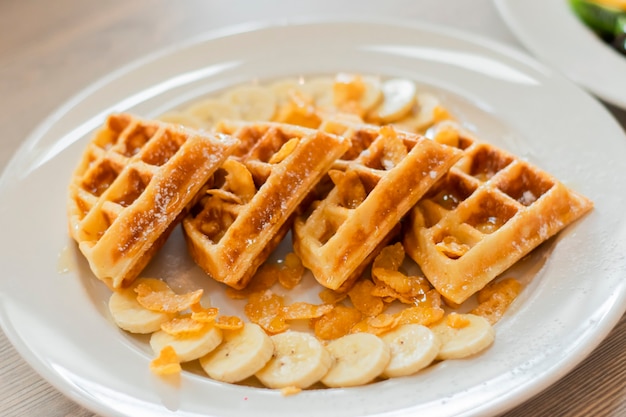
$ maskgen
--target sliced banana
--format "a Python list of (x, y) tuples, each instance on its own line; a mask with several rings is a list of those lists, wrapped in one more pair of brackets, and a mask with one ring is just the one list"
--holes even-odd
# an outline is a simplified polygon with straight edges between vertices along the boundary
[(381, 87), (383, 96), (383, 100), (381, 104), (368, 114), (368, 119), (381, 124), (391, 123), (400, 120), (409, 114), (414, 106), (416, 101), (417, 87), (413, 81), (406, 79), (391, 79), (383, 82)]
[(332, 77), (316, 77), (309, 80), (307, 80), (301, 85), (300, 90), (306, 95), (312, 99), (316, 107), (327, 109), (332, 109), (334, 106), (333, 89), (334, 81)]
[(369, 333), (355, 333), (344, 336), (329, 343), (326, 347), (333, 358), (333, 363), (329, 371), (322, 379), (322, 383), (330, 387), (347, 387), (363, 385), (372, 381), (384, 371), (390, 360), (390, 348), (381, 338)]
[(408, 116), (393, 123), (401, 129), (422, 133), (436, 122), (437, 122), (436, 113), (436, 109), (441, 107), (441, 104), (439, 100), (435, 95), (424, 92), (416, 94), (416, 101), (414, 110), (414, 114)]
[(436, 358), (441, 360), (450, 359), (458, 359), (467, 357), (475, 354), (487, 348), (494, 342), (495, 336), (495, 332), (493, 328), (485, 318), (471, 314), (459, 314), (459, 320), (468, 320), (464, 326), (456, 327), (451, 327), (449, 321), (445, 318), (430, 329), (438, 336), (441, 341), (441, 347)]
[(176, 111), (173, 111), (162, 114), (158, 119), (164, 122), (169, 123), (180, 125), (193, 129), (200, 129), (204, 127), (204, 123), (196, 117), (186, 112)]
[(427, 327), (417, 324), (407, 324), (398, 327), (391, 331), (382, 335), (381, 339), (390, 346), (391, 358), (382, 375), (388, 378), (412, 375), (431, 364), (439, 352), (441, 346), (441, 342), (437, 336)]
[(302, 82), (301, 84), (298, 79), (285, 79), (287, 80), (278, 81), (272, 84), (268, 88), (274, 93), (278, 105), (283, 105), (291, 100), (291, 96), (295, 91), (301, 91)]
[(137, 295), (134, 290), (136, 286), (142, 283), (150, 285), (153, 288), (160, 290), (168, 290), (169, 288), (166, 283), (158, 279), (146, 278), (141, 278), (136, 280), (131, 287), (113, 292), (109, 300), (108, 306), (112, 317), (117, 326), (132, 333), (143, 334), (151, 333), (160, 330), (160, 326), (174, 317), (173, 313), (157, 312), (149, 310), (140, 305), (137, 300)]
[(211, 127), (222, 120), (236, 120), (241, 118), (239, 109), (231, 103), (224, 100), (209, 98), (192, 105), (186, 110), (187, 114), (195, 119), (200, 120), (204, 127), (208, 128)]
[(226, 331), (223, 332), (224, 340), (214, 351), (200, 358), (200, 364), (204, 370), (211, 378), (224, 382), (233, 383), (241, 381), (255, 374), (271, 359), (274, 351), (274, 346), (271, 339), (259, 325), (252, 323), (246, 323), (242, 329)]
[(332, 363), (332, 358), (328, 352), (315, 336), (307, 333), (292, 331), (289, 331), (271, 336), (274, 347), (274, 353), (272, 358), (261, 370), (256, 373), (256, 377), (268, 388), (281, 388), (292, 387), (304, 389), (319, 381), (328, 371)]
[(385, 98), (384, 86), (378, 77), (367, 76), (362, 78), (366, 88), (365, 92), (360, 101), (360, 105), (363, 112), (363, 115), (371, 111), (382, 102)]
[(190, 335), (180, 336), (174, 336), (162, 330), (153, 333), (150, 340), (150, 344), (153, 351), (157, 356), (165, 346), (172, 346), (181, 362), (187, 362), (204, 356), (215, 349), (222, 341), (222, 331), (211, 323), (206, 323), (203, 329)]
[(239, 110), (240, 118), (247, 121), (270, 121), (276, 112), (277, 102), (276, 97), (271, 89), (255, 85), (247, 85), (238, 87), (226, 93), (223, 98), (227, 103), (235, 107)]

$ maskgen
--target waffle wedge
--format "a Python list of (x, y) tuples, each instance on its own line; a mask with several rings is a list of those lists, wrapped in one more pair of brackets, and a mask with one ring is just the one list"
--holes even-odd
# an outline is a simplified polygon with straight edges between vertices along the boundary
[(442, 177), (461, 156), (461, 152), (451, 147), (441, 145), (416, 134), (398, 131), (391, 127), (380, 127), (368, 125), (345, 125), (343, 131), (340, 124), (333, 123), (332, 127), (322, 124), (322, 128), (341, 133), (351, 139), (358, 152), (354, 159), (352, 149), (334, 165), (336, 169), (328, 171), (334, 185), (326, 197), (313, 203), (310, 209), (294, 221), (293, 246), (305, 266), (311, 270), (319, 283), (328, 288), (336, 290), (346, 289), (360, 274), (377, 253), (377, 249), (387, 242), (403, 217), (437, 180)]
[(491, 145), (478, 141), (450, 122), (445, 122), (435, 138), (462, 149), (465, 155), (412, 211), (404, 240), (406, 252), (418, 263), (426, 277), (443, 296), (456, 303), (461, 303), (536, 247), (591, 209), (593, 205), (587, 198), (571, 190), (552, 176), (527, 162)]
[(76, 240), (81, 251), (87, 259), (94, 274), (111, 288), (116, 289), (127, 285), (137, 276), (164, 242), (184, 209), (200, 188), (235, 148), (238, 141), (225, 135), (200, 133), (161, 122), (143, 120), (128, 114), (112, 114), (88, 144), (81, 161), (75, 170), (70, 184), (67, 205), (70, 235)]
[(194, 261), (216, 280), (237, 289), (244, 288), (259, 267), (285, 236), (291, 227), (293, 214), (306, 196), (333, 164), (351, 145), (347, 139), (320, 131), (284, 124), (265, 122), (261, 123), (223, 122), (216, 126), (217, 130), (241, 138), (243, 145), (237, 152), (243, 156), (229, 158), (203, 192), (202, 196), (182, 222), (188, 247)]

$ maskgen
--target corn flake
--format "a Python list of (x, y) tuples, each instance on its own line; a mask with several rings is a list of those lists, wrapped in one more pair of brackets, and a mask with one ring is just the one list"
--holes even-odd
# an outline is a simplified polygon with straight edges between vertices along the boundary
[(236, 290), (232, 288), (227, 288), (226, 291), (227, 296), (233, 299), (245, 299), (249, 297), (254, 293), (262, 292), (269, 289), (278, 281), (279, 269), (278, 265), (270, 263), (264, 263), (257, 271), (246, 287), (246, 288), (240, 290)]
[(204, 323), (194, 320), (191, 315), (185, 315), (183, 316), (175, 317), (171, 320), (162, 324), (161, 325), (161, 330), (173, 336), (179, 337), (183, 337), (198, 333), (205, 328), (206, 323)]
[(448, 257), (452, 259), (457, 259), (464, 255), (470, 249), (469, 245), (458, 241), (458, 239), (452, 236), (446, 236), (443, 240), (435, 245), (436, 249)]
[(364, 332), (370, 333), (376, 335), (380, 335), (394, 329), (394, 328), (398, 326), (398, 319), (395, 315), (384, 313), (382, 313), (374, 317), (368, 317), (362, 320), (353, 326), (350, 331), (351, 333)]
[(488, 285), (477, 293), (477, 299), (480, 304), (469, 313), (483, 317), (493, 325), (500, 320), (510, 305), (520, 293), (523, 285), (513, 278), (507, 278)]
[(426, 300), (414, 306), (406, 308), (396, 314), (398, 321), (398, 325), (407, 324), (416, 324), (429, 325), (437, 322), (443, 318), (445, 313), (442, 306), (441, 296), (435, 290), (431, 290), (426, 295)]
[(393, 301), (403, 299), (402, 295), (392, 289), (385, 284), (381, 283), (376, 283), (372, 291), (372, 295), (376, 297), (380, 298), (386, 303), (392, 303)]
[(290, 387), (285, 387), (280, 390), (282, 395), (284, 396), (288, 396), (295, 395), (301, 392), (302, 390), (301, 388), (293, 386), (288, 386)]
[(452, 312), (446, 316), (446, 324), (451, 328), (456, 329), (460, 329), (466, 327), (470, 324), (470, 320), (464, 315)]
[(412, 286), (411, 279), (404, 274), (396, 270), (391, 270), (379, 268), (374, 268), (372, 271), (372, 276), (381, 281), (395, 291), (399, 293), (407, 293), (411, 292)]
[(279, 263), (278, 273), (278, 281), (282, 287), (289, 289), (293, 289), (301, 282), (305, 269), (299, 257), (295, 253), (291, 252), (285, 256), (284, 262)]
[(252, 175), (248, 169), (244, 164), (233, 159), (229, 158), (223, 163), (222, 168), (227, 171), (224, 188), (239, 196), (245, 203), (249, 202), (256, 193), (256, 189)]
[(268, 163), (273, 164), (277, 164), (281, 162), (292, 153), (297, 146), (299, 142), (299, 138), (292, 138), (282, 145), (282, 146), (278, 151), (272, 155), (268, 162)]
[(389, 139), (384, 143), (381, 160), (381, 163), (386, 170), (391, 170), (405, 158), (408, 152), (406, 147), (401, 139), (397, 137), (395, 129), (388, 125), (381, 128), (381, 134)]
[(440, 308), (434, 308), (419, 306), (409, 307), (398, 313), (398, 325), (407, 324), (419, 324), (427, 326), (428, 325), (433, 324), (441, 320), (444, 316), (444, 310)]
[(362, 313), (354, 308), (341, 305), (336, 305), (332, 310), (318, 318), (312, 320), (312, 326), (317, 337), (322, 340), (332, 340), (343, 336), (349, 333), (351, 328), (362, 319)]
[(497, 281), (493, 281), (488, 284), (482, 289), (477, 293), (477, 301), (480, 303), (487, 301), (496, 293), (506, 294), (508, 298), (514, 299), (521, 291), (522, 285), (519, 281), (513, 278), (505, 278)]
[(198, 322), (206, 323), (210, 323), (214, 322), (219, 313), (219, 309), (214, 307), (204, 308), (198, 303), (191, 306), (191, 318)]
[(152, 360), (150, 364), (150, 369), (154, 374), (163, 376), (168, 375), (177, 374), (181, 372), (182, 368), (180, 362), (176, 353), (173, 347), (168, 345), (166, 346), (160, 351), (159, 356)]
[(280, 313), (284, 305), (284, 301), (283, 297), (273, 293), (270, 289), (260, 292), (251, 294), (244, 308), (244, 312), (251, 321), (259, 325), (269, 333), (272, 334), (280, 333), (288, 329), (288, 325)]
[(444, 120), (448, 120), (452, 119), (452, 117), (449, 112), (446, 108), (440, 105), (437, 105), (433, 110), (433, 117), (436, 122), (439, 122)]
[(378, 268), (393, 271), (397, 271), (403, 262), (405, 257), (405, 252), (402, 243), (398, 242), (398, 243), (384, 247), (376, 257), (371, 268), (376, 269)]
[(372, 295), (384, 298), (386, 302), (397, 300), (405, 304), (414, 305), (426, 301), (427, 293), (432, 290), (432, 286), (424, 277), (412, 276), (407, 276), (397, 271), (390, 271), (377, 269), (373, 276), (379, 277), (374, 279), (376, 285), (372, 291)]
[(335, 186), (339, 190), (338, 195), (342, 198), (341, 205), (344, 207), (352, 209), (357, 207), (364, 201), (367, 196), (367, 193), (359, 175), (356, 171), (352, 170), (347, 171), (331, 170), (327, 173)]
[(219, 316), (215, 321), (215, 327), (224, 330), (237, 330), (243, 328), (244, 323), (239, 317), (233, 316)]
[(286, 320), (293, 320), (312, 319), (317, 318), (331, 311), (335, 307), (332, 305), (316, 305), (303, 302), (297, 302), (282, 308), (281, 313), (282, 317)]
[(455, 147), (459, 147), (460, 136), (457, 128), (451, 125), (447, 124), (443, 125), (443, 124), (438, 127), (435, 133), (433, 140), (441, 144)]
[(384, 303), (381, 298), (376, 297), (372, 295), (372, 291), (374, 288), (374, 283), (369, 280), (362, 280), (357, 282), (347, 294), (355, 308), (365, 315), (368, 316), (375, 316), (381, 313), (385, 307)]
[(152, 311), (174, 313), (188, 309), (192, 305), (198, 303), (203, 293), (202, 289), (183, 294), (176, 294), (170, 289), (154, 289), (150, 284), (141, 283), (135, 287), (135, 291), (138, 295), (137, 300), (141, 306)]
[(345, 299), (348, 295), (344, 292), (339, 292), (326, 288), (324, 288), (318, 295), (321, 300), (326, 304), (336, 304), (340, 302)]
[(358, 102), (362, 98), (366, 91), (366, 86), (360, 75), (341, 73), (336, 76), (333, 86), (333, 98), (334, 104), (341, 112), (360, 114), (363, 112)]
[(310, 97), (296, 90), (292, 90), (288, 92), (288, 101), (283, 105), (279, 107), (275, 120), (282, 123), (293, 124), (300, 126), (312, 128), (318, 128), (322, 121), (312, 100)]

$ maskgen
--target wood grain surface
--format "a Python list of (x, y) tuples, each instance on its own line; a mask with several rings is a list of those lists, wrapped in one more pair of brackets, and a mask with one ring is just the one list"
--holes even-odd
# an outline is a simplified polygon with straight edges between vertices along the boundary
[[(412, 19), (450, 26), (477, 33), (522, 49), (503, 23), (489, 0), (445, 0), (329, 1), (325, 0), (300, 2), (277, 1), (139, 0), (0, 0), (0, 169), (4, 169), (13, 154), (32, 130), (56, 108), (95, 80), (142, 56), (216, 28), (253, 21), (308, 16), (356, 16)], [(626, 417), (626, 316), (616, 327), (590, 356), (556, 383), (524, 403), (505, 413), (505, 417), (525, 417), (529, 416)], [(22, 359), (4, 334), (0, 332), (0, 416), (7, 417), (85, 417), (96, 415), (67, 398), (43, 379)], [(626, 126), (626, 112), (607, 106), (622, 126)]]

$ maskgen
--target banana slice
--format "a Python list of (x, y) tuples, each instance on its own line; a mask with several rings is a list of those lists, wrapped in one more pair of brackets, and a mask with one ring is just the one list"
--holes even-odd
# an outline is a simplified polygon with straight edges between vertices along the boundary
[(422, 325), (416, 324), (408, 324), (400, 326), (393, 330), (382, 335), (381, 339), (389, 345), (391, 353), (391, 359), (383, 372), (383, 376), (388, 378), (412, 375), (431, 364), (436, 358), (442, 343), (437, 336), (428, 328)]
[(223, 332), (224, 340), (214, 351), (200, 358), (200, 364), (204, 370), (211, 378), (224, 382), (233, 383), (241, 381), (253, 375), (263, 367), (272, 357), (274, 350), (274, 346), (271, 339), (259, 325), (252, 323), (246, 323), (242, 329)]
[(442, 344), (436, 359), (444, 360), (447, 359), (458, 359), (467, 357), (477, 353), (487, 348), (494, 342), (495, 336), (495, 332), (493, 328), (485, 318), (471, 314), (458, 314), (457, 320), (466, 321), (465, 325), (452, 327), (447, 317), (435, 325), (430, 328), (440, 339)]
[(278, 105), (282, 105), (290, 101), (291, 94), (297, 91), (301, 91), (302, 84), (296, 79), (288, 79), (276, 82), (270, 85), (269, 88), (272, 91), (276, 98)]
[(256, 373), (256, 377), (268, 388), (281, 388), (292, 387), (304, 389), (319, 381), (328, 371), (332, 363), (332, 359), (326, 348), (312, 335), (304, 332), (289, 331), (271, 336), (274, 347), (274, 353), (272, 359), (261, 370)]
[(390, 348), (381, 338), (369, 333), (355, 333), (344, 336), (329, 343), (326, 348), (334, 359), (333, 364), (328, 372), (320, 381), (330, 387), (349, 387), (367, 384), (380, 375), (386, 368), (390, 360)]
[(151, 347), (156, 356), (159, 354), (163, 348), (169, 345), (175, 350), (180, 362), (187, 362), (204, 356), (215, 349), (222, 341), (222, 331), (211, 323), (206, 323), (203, 329), (190, 335), (182, 336), (174, 336), (162, 330), (153, 333), (150, 340)]
[(194, 116), (185, 112), (176, 111), (172, 111), (163, 114), (158, 117), (159, 120), (168, 123), (177, 124), (193, 129), (200, 129), (204, 127), (204, 123), (201, 120)]
[(200, 120), (204, 128), (210, 128), (218, 122), (222, 120), (237, 120), (241, 118), (239, 109), (232, 103), (222, 100), (213, 98), (209, 98), (192, 105), (186, 110), (186, 113), (197, 120)]
[(275, 113), (277, 105), (276, 97), (271, 89), (253, 85), (247, 85), (238, 87), (226, 93), (223, 98), (227, 103), (235, 107), (239, 112), (240, 118), (247, 121), (267, 121), (271, 120)]
[(435, 95), (423, 92), (416, 95), (416, 106), (413, 114), (395, 122), (394, 125), (404, 130), (421, 133), (425, 132), (428, 128), (438, 121), (437, 118), (437, 109), (443, 109), (439, 100)]
[(143, 334), (151, 333), (160, 330), (160, 326), (173, 318), (175, 314), (169, 313), (151, 311), (140, 305), (137, 301), (137, 295), (134, 290), (136, 286), (141, 283), (145, 283), (158, 290), (165, 290), (169, 289), (166, 283), (158, 279), (146, 278), (141, 278), (136, 280), (131, 287), (113, 292), (109, 300), (108, 306), (112, 317), (117, 326), (132, 333)]
[(359, 99), (359, 104), (361, 111), (361, 116), (363, 116), (374, 109), (377, 106), (385, 99), (384, 88), (379, 79), (371, 76), (367, 76), (362, 78), (363, 83), (365, 87), (365, 90), (360, 100)]
[(333, 88), (334, 82), (333, 78), (329, 77), (317, 77), (307, 80), (300, 86), (300, 90), (306, 95), (313, 100), (315, 106), (319, 108), (330, 109), (334, 108)]
[(401, 119), (408, 115), (411, 111), (416, 101), (417, 87), (413, 81), (406, 79), (391, 79), (383, 82), (381, 87), (383, 96), (383, 102), (371, 112), (367, 115), (369, 120), (382, 124), (392, 123)]

